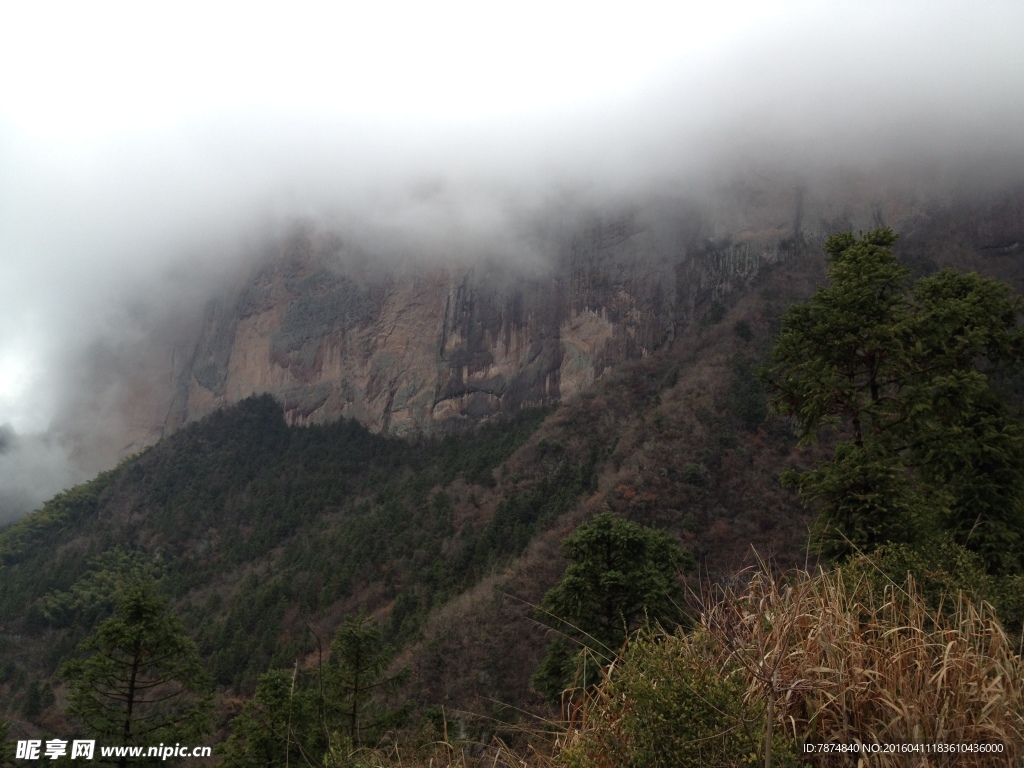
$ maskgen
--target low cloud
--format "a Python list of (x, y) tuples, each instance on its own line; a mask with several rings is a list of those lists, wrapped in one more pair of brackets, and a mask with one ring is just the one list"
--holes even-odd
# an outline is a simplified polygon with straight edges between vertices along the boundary
[(87, 479), (87, 473), (77, 468), (70, 449), (59, 437), (52, 435), (18, 435), (10, 424), (0, 425), (0, 526), (8, 523), (41, 506), (43, 502), (61, 491)]
[(97, 430), (114, 417), (107, 407), (154, 333), (171, 349), (197, 311), (300, 218), (322, 222), (379, 259), (505, 257), (512, 262), (542, 263), (549, 233), (583, 213), (661, 195), (707, 200), (728, 193), (729, 178), (753, 168), (800, 183), (837, 167), (850, 167), (884, 183), (918, 184), (931, 191), (962, 184), (971, 172), (980, 186), (1019, 179), (1024, 155), (1023, 45), (1024, 7), (1018, 3), (730, 3), (715, 12), (653, 2), (613, 12), (586, 4), (525, 5), (511, 18), (473, 4), (441, 3), (429, 13), (401, 4), (339, 16), (311, 2), (282, 17), (243, 7), (202, 12), (186, 3), (165, 19), (128, 7), (65, 8), (54, 17), (25, 8), (11, 18), (10, 38), (0, 61), (0, 208), (0, 419), (17, 429), (16, 451), (0, 455), (0, 495), (14, 499), (26, 488), (19, 471), (47, 494), (76, 478), (77, 464), (56, 438), (41, 437), (52, 429)]

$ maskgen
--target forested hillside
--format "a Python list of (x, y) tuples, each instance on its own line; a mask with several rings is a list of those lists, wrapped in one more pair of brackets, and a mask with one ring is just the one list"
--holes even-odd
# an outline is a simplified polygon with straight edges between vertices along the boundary
[[(531, 716), (557, 719), (560, 711), (530, 683), (548, 649), (552, 633), (535, 612), (566, 569), (560, 543), (578, 526), (601, 511), (665, 533), (697, 565), (686, 578), (695, 595), (711, 584), (732, 584), (738, 569), (764, 558), (775, 570), (815, 565), (819, 552), (811, 538), (813, 510), (778, 481), (784, 470), (805, 472), (826, 459), (842, 432), (826, 432), (817, 448), (799, 449), (800, 432), (789, 419), (769, 416), (768, 391), (758, 371), (767, 361), (787, 308), (823, 281), (823, 261), (813, 244), (801, 243), (794, 255), (727, 302), (705, 297), (690, 325), (670, 344), (610, 372), (578, 395), (546, 410), (526, 410), (448, 438), (399, 439), (370, 432), (352, 420), (302, 427), (287, 425), (280, 406), (269, 396), (253, 397), (189, 425), (110, 471), (51, 500), (41, 510), (0, 533), (0, 693), (12, 737), (72, 734), (77, 726), (68, 716), (69, 667), (79, 645), (120, 609), (134, 584), (150, 584), (180, 619), (183, 632), (193, 639), (214, 694), (212, 744), (224, 741), (264, 674), (277, 669), (278, 694), (287, 678), (334, 681), (321, 665), (339, 629), (370, 626), (396, 680), (389, 700), (401, 710), (406, 728), (450, 727), (466, 742), (484, 742), (497, 731), (508, 736)], [(913, 237), (901, 258), (921, 275), (941, 263), (913, 246)], [(1016, 275), (1016, 267), (1001, 261), (997, 273)], [(322, 748), (341, 748), (328, 737)]]
[[(484, 695), (515, 708), (540, 703), (528, 688), (528, 676), (544, 651), (540, 631), (524, 617), (530, 610), (516, 602), (470, 607), (480, 593), (495, 595), (496, 580), (523, 600), (537, 603), (565, 566), (555, 553), (559, 539), (590, 511), (604, 507), (638, 522), (668, 530), (697, 555), (705, 571), (725, 572), (746, 556), (750, 542), (775, 550), (788, 562), (802, 558), (806, 522), (793, 497), (774, 480), (791, 440), (785, 427), (761, 428), (767, 401), (753, 374), (781, 304), (753, 293), (736, 311), (715, 302), (679, 343), (611, 374), (582, 396), (550, 411), (530, 411), (455, 437), (409, 441), (377, 435), (350, 421), (301, 428), (286, 426), (279, 406), (269, 397), (253, 398), (187, 427), (109, 472), (50, 501), (43, 510), (3, 532), (0, 594), (4, 639), (4, 686), (16, 717), (34, 686), (53, 689), (59, 664), (113, 607), (119, 581), (142, 571), (156, 575), (195, 639), (216, 683), (226, 695), (252, 693), (258, 676), (269, 668), (288, 666), (312, 651), (314, 632), (328, 638), (346, 615), (362, 608), (384, 620), (389, 640), (429, 657), (444, 649), (443, 670), (415, 675), (424, 701), (472, 709)], [(439, 632), (447, 611), (466, 615), (455, 632)], [(487, 633), (505, 625), (507, 648)], [(499, 661), (498, 674), (482, 675), (476, 667)], [(57, 716), (57, 707), (42, 708), (39, 723)]]

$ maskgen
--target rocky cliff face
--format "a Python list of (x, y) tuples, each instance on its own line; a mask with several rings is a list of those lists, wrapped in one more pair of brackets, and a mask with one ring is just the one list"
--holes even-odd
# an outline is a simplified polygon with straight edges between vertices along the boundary
[(641, 355), (672, 337), (676, 320), (676, 278), (672, 253), (656, 246), (648, 234), (624, 220), (597, 223), (565, 245), (554, 264), (522, 269), (487, 261), (474, 265), (408, 264), (400, 268), (373, 264), (353, 257), (337, 238), (303, 229), (287, 240), (280, 260), (262, 266), (235, 296), (210, 307), (191, 365), (184, 372), (169, 426), (173, 427), (252, 394), (268, 391), (284, 403), (289, 422), (306, 425), (351, 416), (378, 430), (402, 434), (447, 430), (529, 405), (548, 404), (583, 388), (620, 360)]
[(311, 226), (297, 228), (282, 244), (279, 256), (258, 267), (234, 292), (210, 305), (193, 354), (178, 376), (177, 391), (165, 425), (169, 430), (253, 394), (268, 392), (283, 403), (291, 424), (312, 424), (350, 416), (377, 430), (399, 434), (448, 431), (526, 406), (552, 403), (583, 389), (623, 360), (639, 357), (668, 342), (710, 304), (749, 284), (766, 267), (801, 253), (817, 252), (827, 232), (887, 224), (906, 231), (913, 249), (933, 248), (948, 232), (960, 239), (963, 251), (1012, 256), (1024, 241), (1021, 191), (981, 200), (940, 199), (919, 189), (880, 188), (859, 177), (837, 175), (812, 187), (751, 174), (731, 181), (700, 203), (656, 201), (611, 216), (585, 216), (546, 243), (544, 265), (518, 266), (497, 261), (389, 263), (385, 254), (370, 254)]

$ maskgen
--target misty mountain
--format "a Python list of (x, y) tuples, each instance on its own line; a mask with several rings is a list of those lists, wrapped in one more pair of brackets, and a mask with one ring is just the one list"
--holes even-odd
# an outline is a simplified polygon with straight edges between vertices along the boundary
[[(559, 543), (580, 521), (601, 509), (668, 531), (697, 556), (703, 577), (726, 578), (758, 551), (785, 565), (805, 562), (808, 513), (777, 481), (780, 470), (803, 462), (787, 424), (765, 420), (765, 396), (754, 375), (784, 309), (822, 279), (823, 258), (814, 243), (831, 230), (880, 220), (903, 229), (897, 252), (921, 274), (945, 264), (980, 270), (1023, 286), (1024, 189), (1013, 187), (909, 204), (818, 205), (807, 191), (784, 185), (773, 196), (752, 181), (735, 195), (773, 226), (715, 234), (711, 220), (666, 203), (572, 223), (545, 269), (393, 265), (341, 260), (345, 239), (304, 225), (289, 233), (276, 256), (247, 274), (208, 311), (175, 381), (178, 427), (122, 465), (47, 502), (43, 509), (0, 534), (3, 692), (19, 707), (31, 684), (61, 687), (54, 673), (79, 640), (111, 610), (109, 585), (140, 570), (155, 573), (198, 642), (218, 685), (223, 716), (264, 670), (301, 663), (347, 614), (362, 608), (379, 618), (416, 673), (404, 695), (421, 705), (508, 717), (515, 708), (544, 710), (527, 681), (547, 642), (531, 611), (562, 573)], [(397, 321), (406, 310), (429, 330), (416, 335)], [(586, 321), (601, 330), (584, 346), (578, 327)], [(331, 349), (345, 364), (324, 365)]]
[(670, 343), (690, 326), (710, 301), (726, 302), (770, 267), (815, 250), (831, 231), (889, 225), (904, 233), (903, 251), (924, 270), (944, 259), (1013, 256), (1024, 243), (1020, 188), (929, 187), (913, 177), (895, 189), (882, 186), (876, 177), (838, 170), (811, 180), (754, 172), (734, 177), (702, 199), (661, 195), (601, 209), (568, 204), (521, 222), (514, 242), (529, 243), (531, 259), (504, 240), (461, 256), (408, 258), (312, 221), (295, 225), (254, 267), (186, 324), (199, 330), (191, 344), (183, 340), (160, 379), (177, 383), (168, 403), (149, 412), (167, 414), (161, 430), (170, 430), (254, 394), (269, 393), (283, 404), (289, 424), (324, 423), (351, 416), (375, 431), (408, 435), (450, 432), (526, 406), (547, 406), (577, 394), (624, 361), (638, 359)]
[[(817, 251), (827, 234), (838, 229), (865, 229), (885, 223), (901, 233), (900, 249), (921, 271), (952, 262), (1015, 282), (1015, 257), (1023, 243), (1020, 189), (1009, 166), (990, 174), (988, 165), (845, 169), (798, 174), (771, 167), (717, 175), (698, 194), (685, 184), (609, 202), (577, 193), (546, 199), (548, 209), (524, 209), (489, 232), (468, 230), (462, 243), (422, 228), (401, 235), (312, 217), (249, 244), (247, 254), (220, 265), (216, 278), (204, 269), (183, 270), (157, 294), (143, 291), (127, 306), (112, 305), (111, 328), (62, 361), (62, 369), (39, 394), (58, 391), (61, 404), (47, 436), (0, 458), (0, 486), (8, 490), (8, 518), (25, 513), (59, 489), (103, 470), (212, 410), (254, 394), (270, 393), (284, 405), (288, 423), (310, 424), (351, 416), (374, 430), (409, 435), (454, 431), (521, 408), (556, 403), (583, 390), (624, 361), (641, 358), (683, 334), (711, 302), (728, 302), (767, 269)], [(418, 190), (428, 211), (441, 211), (444, 185)]]
[(55, 434), (20, 434), (9, 424), (0, 425), (0, 525), (8, 524), (35, 509), (57, 492), (88, 479), (89, 473), (78, 467), (73, 457), (71, 444), (67, 437)]

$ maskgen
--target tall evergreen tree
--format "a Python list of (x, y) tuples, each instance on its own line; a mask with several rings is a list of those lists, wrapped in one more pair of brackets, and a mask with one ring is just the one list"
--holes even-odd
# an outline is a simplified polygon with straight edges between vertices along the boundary
[(807, 502), (819, 504), (823, 553), (837, 558), (892, 542), (918, 544), (935, 531), (950, 531), (959, 543), (980, 554), (991, 572), (1008, 572), (1024, 564), (1024, 436), (1019, 412), (1000, 391), (1001, 381), (1024, 363), (1024, 333), (1019, 325), (1023, 304), (1004, 283), (946, 270), (910, 285), (909, 272), (892, 254), (896, 236), (890, 229), (877, 229), (858, 238), (849, 233), (832, 236), (826, 244), (829, 284), (787, 311), (765, 376), (771, 387), (774, 412), (793, 418), (802, 444), (814, 443), (827, 426), (839, 429), (833, 457), (812, 470), (783, 476)]
[(336, 633), (327, 662), (309, 670), (272, 670), (261, 677), (254, 696), (231, 723), (232, 733), (224, 749), (224, 768), (274, 767), (295, 764), (317, 764), (329, 754), (330, 761), (345, 760), (352, 750), (377, 743), (385, 729), (400, 722), (404, 710), (389, 708), (385, 705), (386, 694), (395, 690), (408, 676), (407, 668), (388, 675), (393, 649), (385, 644), (381, 628), (375, 620), (361, 613), (347, 619)]
[(361, 613), (346, 620), (336, 634), (331, 647), (331, 655), (326, 676), (327, 686), (341, 715), (343, 730), (350, 741), (356, 746), (376, 741), (384, 728), (394, 725), (401, 719), (402, 711), (387, 708), (380, 703), (382, 697), (402, 684), (408, 676), (408, 670), (404, 668), (391, 675), (386, 674), (394, 652), (392, 647), (385, 645), (380, 625), (373, 619)]
[[(202, 667), (196, 645), (185, 634), (178, 618), (157, 594), (152, 582), (142, 582), (124, 591), (118, 602), (115, 614), (98, 626), (95, 634), (80, 645), (79, 649), (87, 657), (67, 663), (61, 673), (69, 686), (69, 712), (81, 721), (91, 735), (111, 746), (145, 746), (163, 742), (169, 743), (194, 741), (209, 731), (212, 696), (209, 680)], [(127, 766), (129, 758), (122, 756), (118, 765)]]
[(563, 543), (563, 554), (570, 562), (561, 581), (545, 595), (538, 617), (556, 626), (564, 638), (553, 641), (540, 668), (533, 678), (533, 686), (551, 701), (557, 701), (567, 688), (597, 683), (600, 660), (608, 660), (617, 653), (629, 634), (647, 623), (658, 624), (670, 629), (682, 621), (683, 594), (677, 577), (682, 569), (692, 565), (692, 555), (682, 550), (671, 536), (663, 532), (636, 524), (605, 511), (575, 530)]

